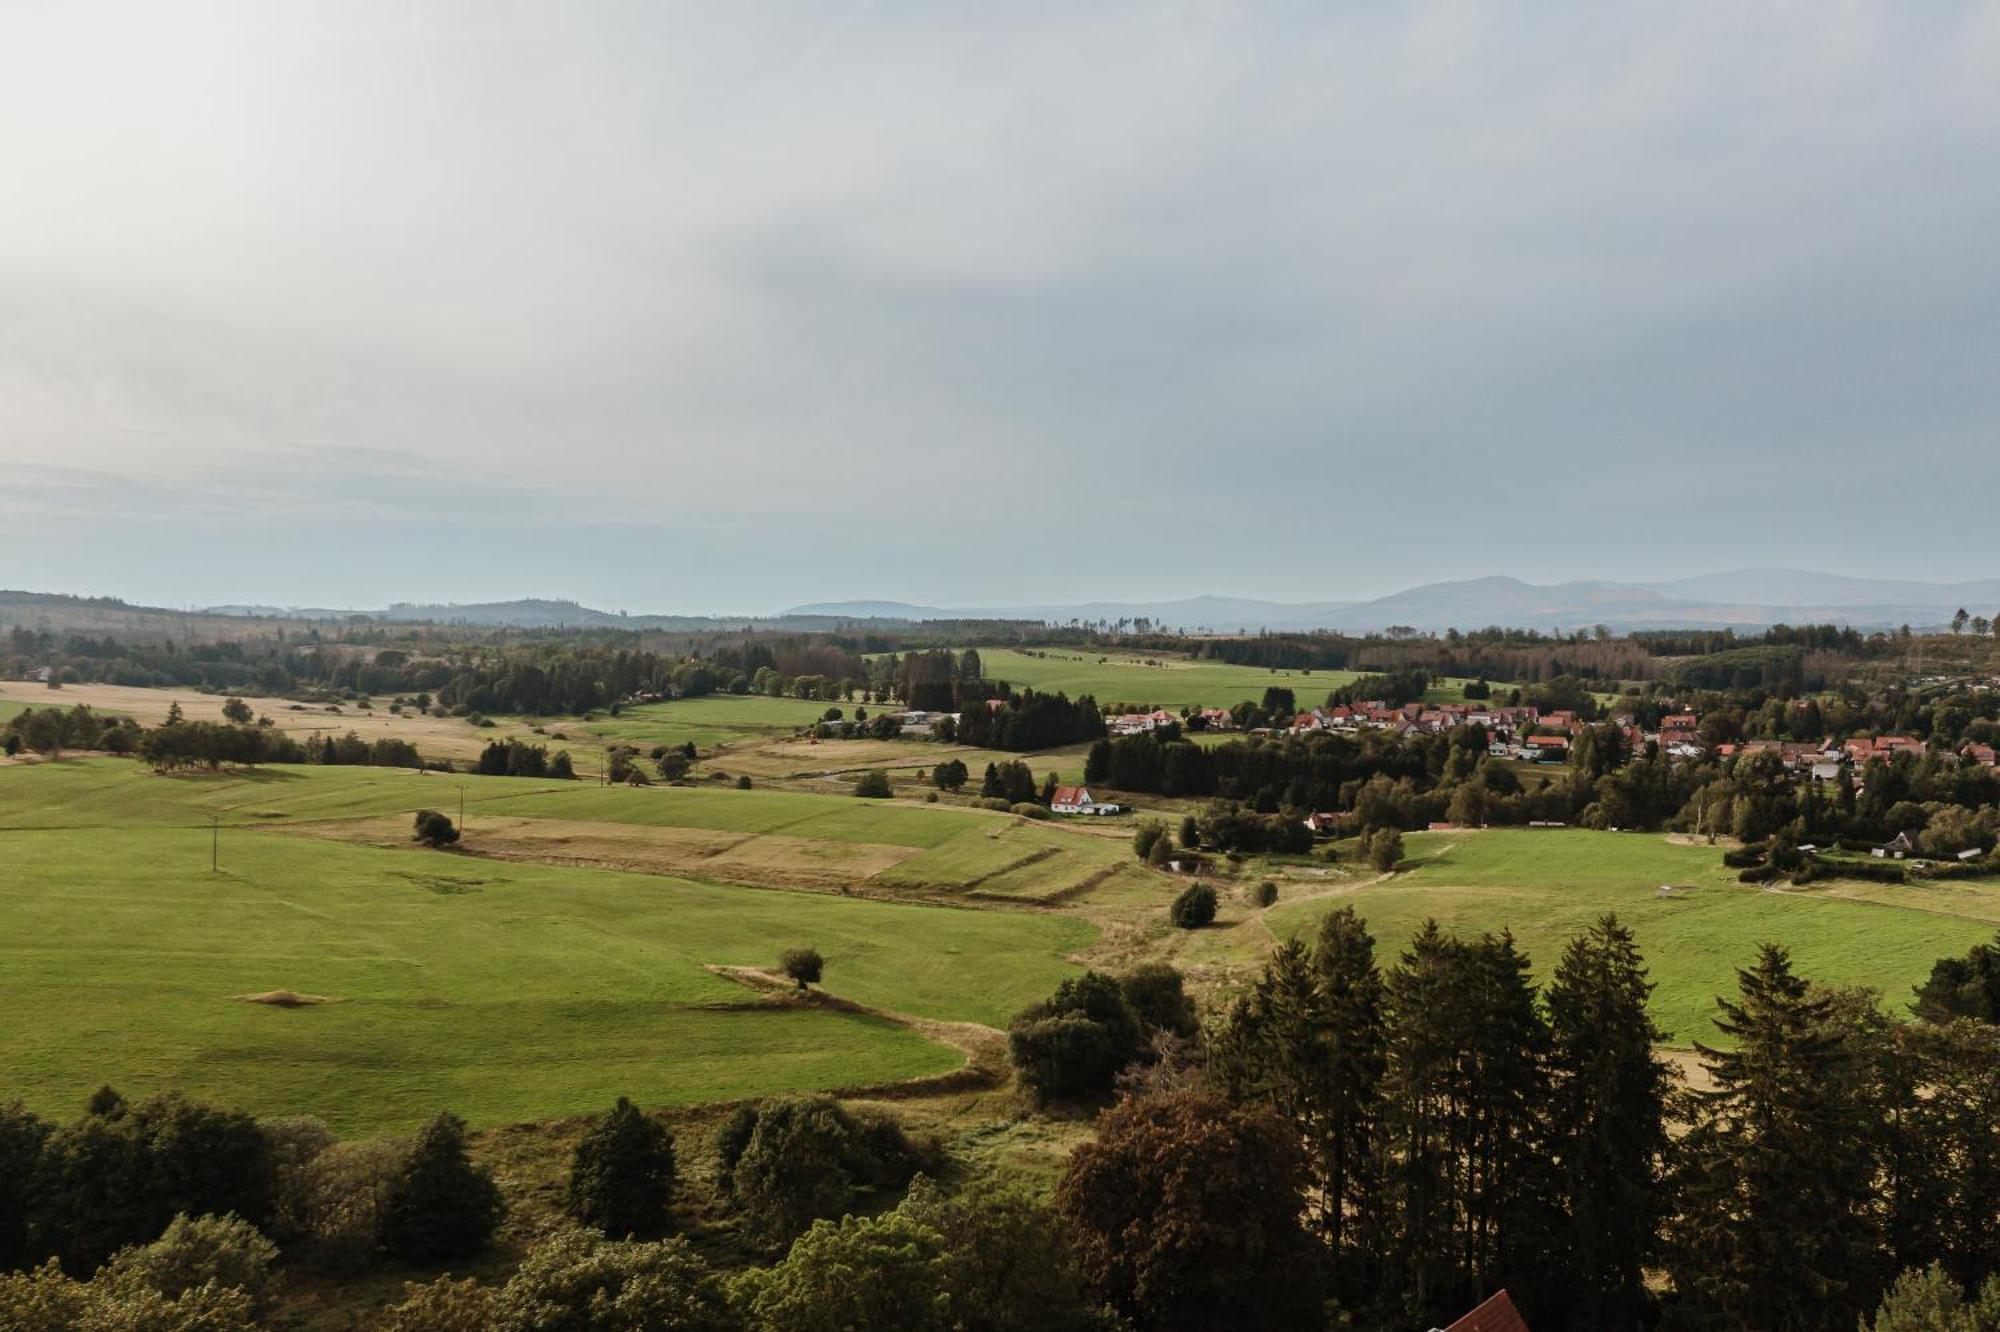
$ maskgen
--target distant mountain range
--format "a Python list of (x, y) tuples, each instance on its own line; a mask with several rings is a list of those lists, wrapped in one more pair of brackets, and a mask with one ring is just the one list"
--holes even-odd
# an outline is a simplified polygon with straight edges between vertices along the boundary
[(771, 617), (612, 613), (561, 600), (530, 599), (465, 605), (400, 603), (377, 611), (230, 606), (208, 607), (208, 613), (328, 620), (354, 617), (533, 628), (605, 628), (688, 631), (771, 623), (797, 629), (827, 628), (860, 621), (1017, 620), (1091, 624), (1148, 621), (1160, 628), (1223, 633), (1287, 630), (1377, 631), (1402, 626), (1425, 632), (1498, 626), (1544, 630), (1573, 630), (1603, 624), (1616, 631), (1689, 627), (1761, 629), (1775, 623), (1838, 623), (1864, 628), (1941, 626), (1961, 606), (1974, 615), (2000, 616), (2000, 578), (1951, 583), (1858, 578), (1786, 569), (1747, 569), (1660, 582), (1574, 581), (1541, 586), (1505, 576), (1426, 584), (1370, 600), (1289, 603), (1215, 596), (1148, 602), (1058, 603), (993, 607), (920, 605), (896, 601), (858, 600), (801, 605)]
[(991, 618), (1044, 620), (1059, 623), (1146, 619), (1164, 627), (1218, 632), (1321, 629), (1362, 632), (1405, 626), (1419, 630), (1474, 629), (1493, 625), (1543, 630), (1584, 628), (1602, 623), (1615, 630), (1697, 627), (1760, 629), (1775, 623), (1841, 623), (1863, 628), (1938, 625), (1963, 605), (1971, 614), (2000, 615), (2000, 578), (1950, 583), (1865, 579), (1787, 569), (1748, 569), (1661, 582), (1629, 583), (1588, 580), (1541, 586), (1505, 576), (1426, 584), (1371, 600), (1286, 603), (1207, 596), (1174, 601), (1039, 605), (987, 608), (919, 606), (894, 602), (838, 602), (799, 606), (787, 614), (861, 618)]

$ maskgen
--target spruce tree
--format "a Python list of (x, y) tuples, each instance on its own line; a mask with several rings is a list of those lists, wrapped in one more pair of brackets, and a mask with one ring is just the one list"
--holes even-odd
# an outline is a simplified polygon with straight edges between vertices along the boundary
[(1609, 914), (1571, 941), (1546, 994), (1551, 1031), (1550, 1143), (1565, 1224), (1558, 1248), (1562, 1258), (1564, 1303), (1570, 1327), (1639, 1327), (1646, 1303), (1642, 1269), (1652, 1256), (1662, 1211), (1661, 1170), (1668, 1141), (1664, 1122), (1672, 1072), (1653, 1049), (1665, 1036), (1648, 1017), (1645, 1007), (1652, 988), (1631, 931)]
[(1881, 1281), (1874, 1162), (1878, 1127), (1859, 1066), (1863, 1057), (1854, 1028), (1838, 1020), (1832, 997), (1812, 992), (1779, 945), (1765, 944), (1754, 967), (1740, 971), (1738, 999), (1719, 1001), (1718, 1029), (1736, 1043), (1726, 1051), (1696, 1044), (1713, 1087), (1692, 1093), (1690, 1129), (1678, 1145), (1680, 1204), (1670, 1234), (1669, 1269), (1694, 1325), (1752, 1327), (1773, 1332), (1800, 1332), (1854, 1324), (1874, 1303)]
[(398, 1176), (391, 1181), (381, 1215), (381, 1236), (384, 1247), (395, 1256), (414, 1261), (430, 1261), (468, 1256), (486, 1247), (504, 1209), (497, 1189), (489, 1173), (472, 1165), (466, 1153), (464, 1121), (447, 1112), (441, 1112), (424, 1127)]
[(675, 1144), (670, 1129), (642, 1112), (624, 1097), (586, 1133), (575, 1148), (566, 1204), (572, 1216), (614, 1238), (664, 1229), (676, 1175)]
[(1548, 1257), (1555, 1208), (1546, 1141), (1548, 1031), (1527, 975), (1528, 961), (1505, 932), (1470, 944), (1448, 937), (1430, 920), (1386, 981), (1387, 1047), (1383, 1110), (1388, 1195), (1399, 1212), (1395, 1269), (1418, 1314), (1439, 1321), (1505, 1284), (1533, 1305), (1544, 1282), (1561, 1279)]
[(1372, 1294), (1382, 1243), (1381, 1199), (1375, 1157), (1382, 1064), (1381, 978), (1373, 959), (1373, 941), (1350, 906), (1327, 917), (1313, 950), (1295, 941), (1281, 945), (1247, 995), (1231, 1011), (1212, 1045), (1212, 1065), (1234, 1100), (1267, 1104), (1300, 1132), (1312, 1173), (1311, 1218), (1334, 1259), (1334, 1290), (1347, 1303)]

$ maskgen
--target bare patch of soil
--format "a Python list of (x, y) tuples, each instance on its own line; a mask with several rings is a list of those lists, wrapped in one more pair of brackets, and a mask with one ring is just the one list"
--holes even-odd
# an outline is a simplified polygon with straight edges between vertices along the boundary
[(234, 996), (239, 1001), (282, 1008), (296, 1008), (320, 1005), (339, 1001), (330, 997), (296, 992), (288, 990), (274, 990), (264, 992)]

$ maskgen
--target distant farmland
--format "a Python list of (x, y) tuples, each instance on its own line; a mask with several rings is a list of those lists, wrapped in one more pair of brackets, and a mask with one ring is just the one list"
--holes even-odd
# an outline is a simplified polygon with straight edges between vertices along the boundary
[(1991, 938), (2000, 919), (2000, 886), (1980, 880), (1929, 889), (1816, 883), (1809, 889), (1778, 892), (1741, 884), (1710, 847), (1673, 844), (1661, 836), (1570, 830), (1490, 829), (1467, 833), (1414, 834), (1408, 837), (1406, 868), (1392, 878), (1338, 897), (1284, 905), (1271, 912), (1273, 930), (1282, 935), (1308, 935), (1328, 910), (1350, 902), (1367, 921), (1383, 965), (1391, 965), (1428, 917), (1462, 934), (1510, 928), (1545, 980), (1569, 938), (1608, 910), (1634, 929), (1657, 987), (1651, 1007), (1673, 1044), (1714, 1043), (1715, 997), (1736, 991), (1736, 969), (1750, 964), (1760, 943), (1769, 940), (1788, 946), (1801, 974), (1824, 983), (1874, 986), (1892, 1009), (1902, 1009), (1935, 960)]

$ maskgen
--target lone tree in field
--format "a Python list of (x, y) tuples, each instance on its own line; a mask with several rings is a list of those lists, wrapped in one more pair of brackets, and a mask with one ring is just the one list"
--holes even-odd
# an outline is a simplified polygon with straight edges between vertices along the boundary
[(592, 1126), (575, 1148), (568, 1190), (567, 1209), (572, 1216), (614, 1238), (662, 1230), (666, 1225), (676, 1174), (675, 1142), (670, 1129), (642, 1112), (622, 1096), (612, 1110)]
[(434, 848), (440, 848), (456, 842), (460, 835), (448, 816), (435, 810), (419, 810), (415, 816), (415, 830), (413, 840)]
[(795, 981), (799, 989), (803, 990), (820, 981), (823, 973), (824, 962), (819, 952), (812, 948), (787, 949), (780, 957), (780, 966), (785, 975)]
[(1217, 910), (1217, 895), (1215, 890), (1206, 884), (1196, 883), (1181, 893), (1170, 906), (1170, 919), (1175, 926), (1190, 930), (1203, 927), (1214, 922)]
[(1400, 831), (1393, 828), (1381, 828), (1367, 838), (1366, 847), (1371, 866), (1379, 872), (1387, 873), (1395, 869), (1404, 857), (1404, 841)]
[(888, 798), (893, 794), (891, 784), (887, 773), (881, 770), (870, 770), (864, 773), (855, 781), (854, 794), (859, 797), (870, 798)]
[(465, 1257), (485, 1249), (505, 1209), (491, 1174), (471, 1164), (465, 1149), (465, 1122), (447, 1112), (441, 1112), (424, 1127), (399, 1175), (390, 1181), (379, 1224), (384, 1249), (405, 1260), (422, 1262)]
[(253, 709), (241, 698), (232, 696), (225, 701), (222, 707), (222, 714), (225, 719), (239, 726), (250, 724), (254, 717)]

